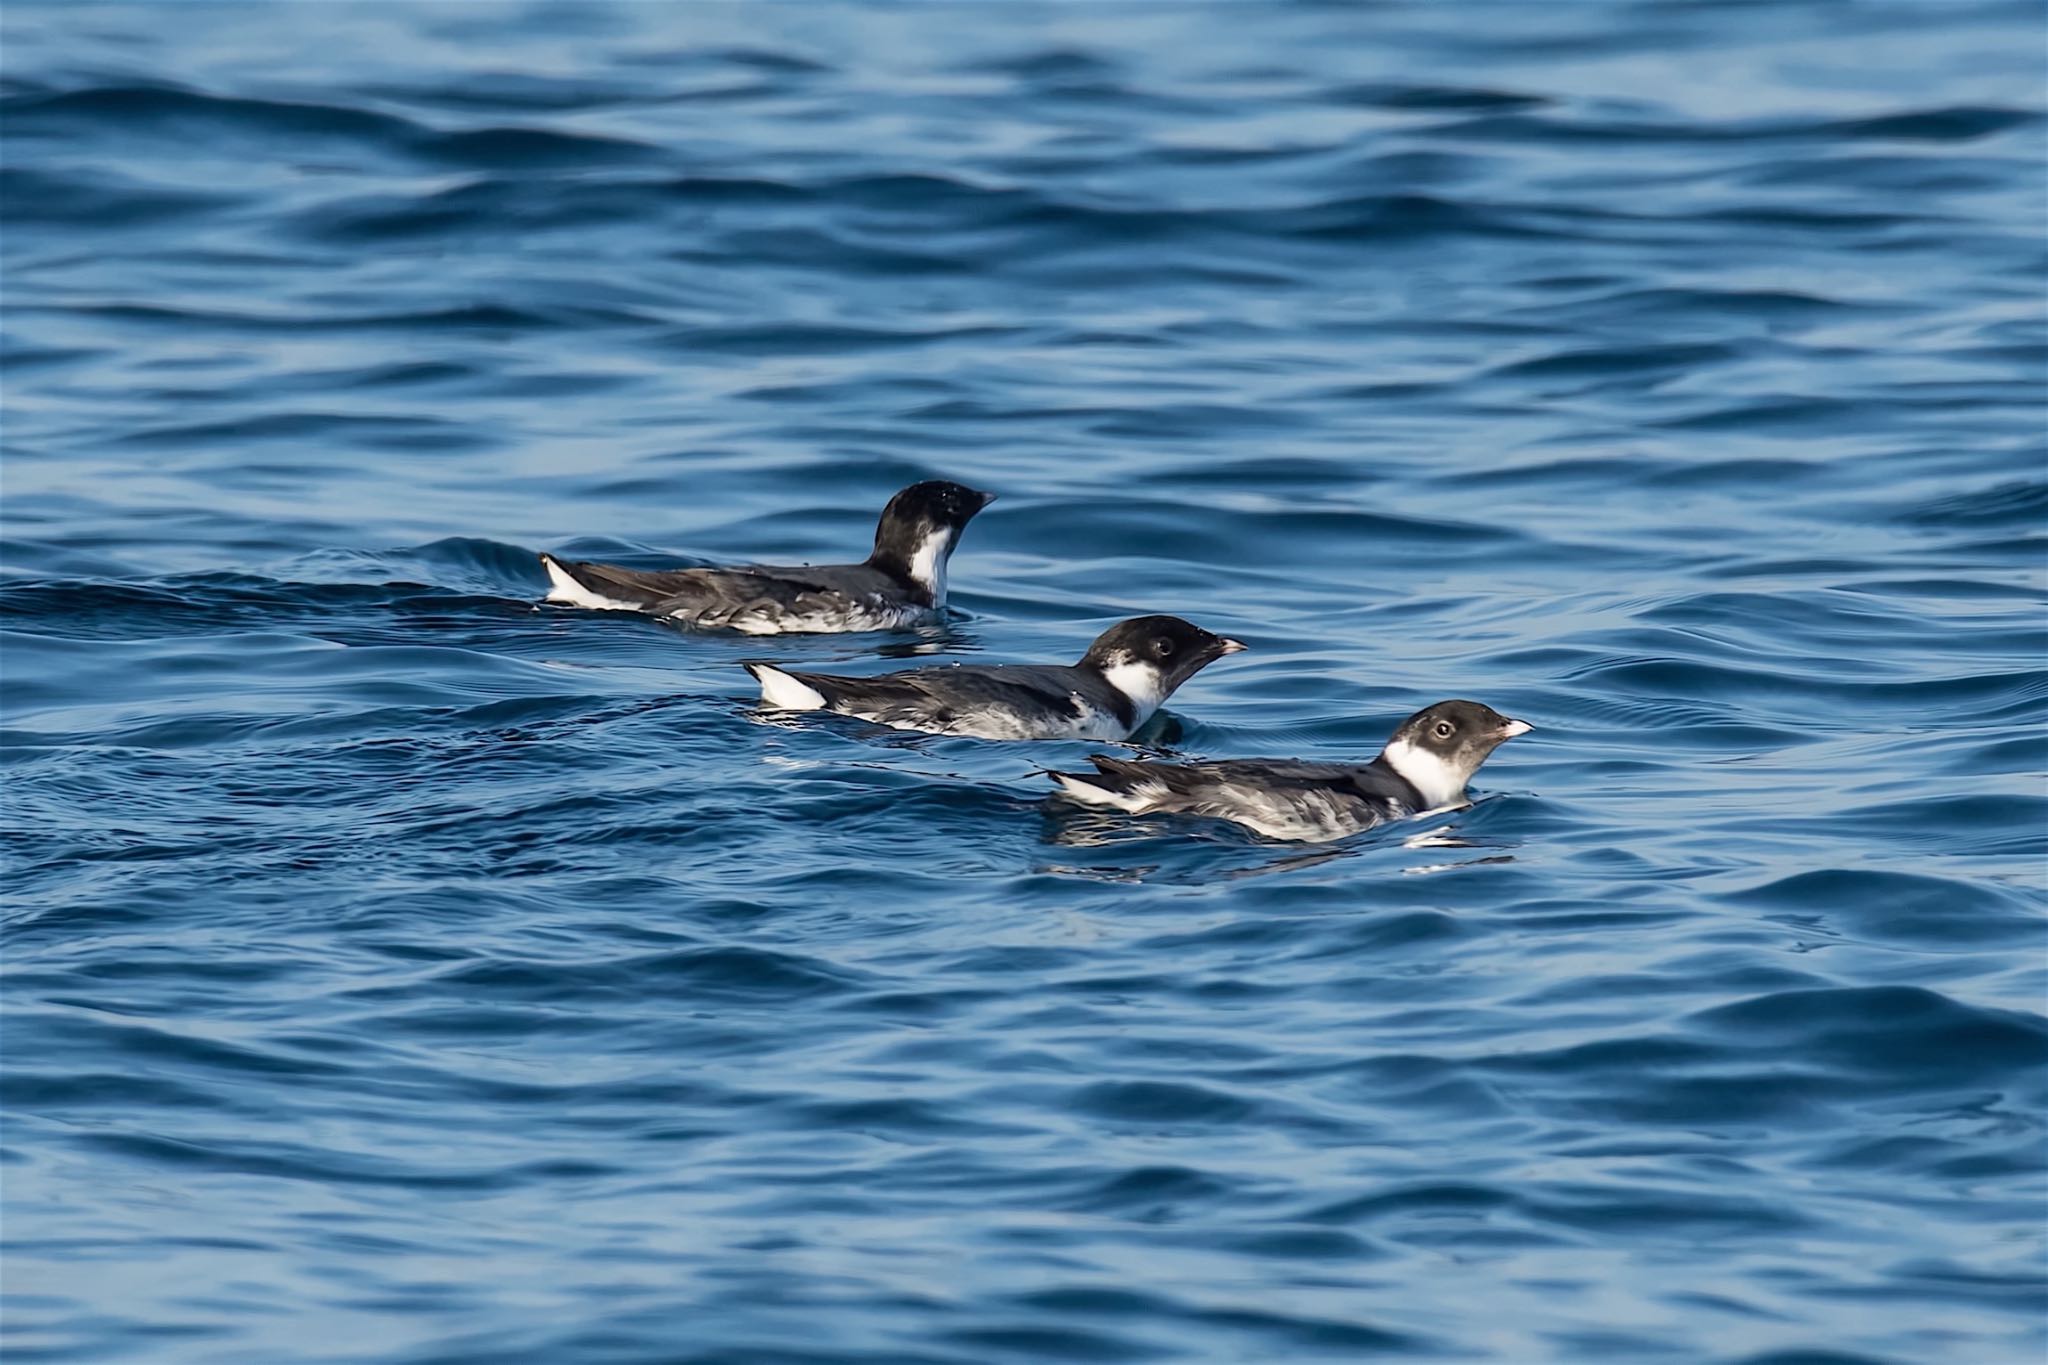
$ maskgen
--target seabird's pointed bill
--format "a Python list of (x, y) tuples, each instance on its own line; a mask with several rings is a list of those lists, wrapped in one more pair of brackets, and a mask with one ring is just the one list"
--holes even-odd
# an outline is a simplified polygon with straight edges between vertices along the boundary
[(1049, 772), (1066, 796), (1081, 803), (1135, 814), (1178, 813), (1228, 820), (1274, 839), (1317, 842), (1346, 837), (1392, 820), (1464, 803), (1466, 783), (1499, 744), (1534, 729), (1527, 722), (1506, 717), (1480, 703), (1455, 699), (1430, 706), (1405, 720), (1371, 764), (1353, 765), (1280, 759), (1250, 759), (1188, 764), (1145, 762), (1105, 756), (1091, 757), (1095, 773)]
[(748, 634), (867, 631), (910, 628), (938, 623), (946, 612), (948, 562), (968, 522), (994, 499), (994, 495), (946, 481), (927, 481), (904, 488), (892, 498), (879, 517), (872, 554), (860, 564), (820, 566), (749, 566), (648, 571), (540, 555), (551, 584), (545, 601), (586, 608), (644, 612), (696, 629), (726, 629)]
[(1150, 616), (1121, 622), (1098, 637), (1077, 665), (960, 665), (916, 668), (862, 678), (801, 672), (763, 664), (746, 665), (762, 685), (764, 705), (782, 709), (824, 709), (896, 728), (995, 739), (1064, 739), (1123, 740), (1145, 724), (1175, 690), (1204, 666), (1243, 646), (1171, 616)]

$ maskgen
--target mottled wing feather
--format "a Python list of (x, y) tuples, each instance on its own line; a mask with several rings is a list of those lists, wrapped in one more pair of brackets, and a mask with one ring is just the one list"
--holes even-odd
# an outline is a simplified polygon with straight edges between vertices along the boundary
[(1064, 665), (1007, 665), (982, 667), (972, 666), (929, 670), (928, 675), (935, 690), (971, 702), (979, 698), (1076, 720), (1083, 714), (1083, 701), (1101, 710), (1114, 711), (1106, 684), (1101, 684), (1094, 676)]
[(1075, 697), (1078, 672), (1067, 667), (1029, 665), (967, 666), (918, 669), (866, 678), (800, 673), (792, 674), (821, 693), (831, 708), (885, 724), (910, 728), (943, 730), (959, 722), (985, 729), (991, 716), (1009, 717), (1020, 731), (1079, 721), (1084, 711)]
[(1093, 755), (1091, 763), (1122, 792), (1145, 798), (1144, 810), (1229, 819), (1281, 837), (1325, 837), (1356, 832), (1411, 813), (1415, 793), (1400, 778), (1377, 767), (1282, 760), (1240, 760), (1192, 764), (1155, 763)]
[(684, 623), (714, 625), (746, 613), (764, 611), (793, 615), (834, 605), (837, 598), (778, 577), (730, 570), (703, 570), (683, 579), (648, 609), (659, 615), (676, 618)]
[(864, 629), (906, 623), (930, 607), (926, 596), (871, 565), (710, 567), (667, 570), (641, 570), (591, 562), (549, 558), (550, 562), (596, 597), (701, 628), (729, 627), (752, 633), (771, 633), (786, 629)]
[(777, 566), (687, 570), (662, 576), (670, 581), (667, 593), (648, 608), (658, 614), (679, 618), (687, 623), (720, 624), (742, 616), (763, 612), (794, 617), (824, 616), (901, 588), (885, 575), (865, 565), (794, 568)]

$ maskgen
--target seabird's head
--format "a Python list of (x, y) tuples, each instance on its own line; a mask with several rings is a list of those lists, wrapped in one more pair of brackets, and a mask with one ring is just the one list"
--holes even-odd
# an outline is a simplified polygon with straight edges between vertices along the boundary
[(994, 495), (948, 481), (924, 481), (900, 490), (885, 507), (878, 522), (871, 564), (915, 585), (930, 594), (934, 606), (944, 606), (946, 565), (963, 529), (974, 516), (996, 499)]
[(1132, 701), (1146, 717), (1199, 670), (1223, 656), (1245, 650), (1245, 644), (1212, 633), (1176, 617), (1159, 615), (1124, 620), (1098, 636), (1080, 662), (1081, 667), (1094, 669)]
[(1405, 720), (1387, 743), (1381, 757), (1421, 795), (1428, 809), (1462, 802), (1467, 781), (1500, 744), (1534, 728), (1525, 721), (1507, 718), (1484, 704), (1467, 700), (1447, 700), (1430, 706)]

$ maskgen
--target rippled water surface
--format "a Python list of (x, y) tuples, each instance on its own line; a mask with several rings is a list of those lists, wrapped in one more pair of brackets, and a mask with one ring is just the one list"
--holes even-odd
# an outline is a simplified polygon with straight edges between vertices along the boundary
[[(2027, 3), (1413, 3), (1362, 6), (7, 5), (4, 31), (6, 952), (5, 1309), (9, 1360), (167, 1363), (1303, 1361), (2035, 1362), (2044, 1348), (2044, 925), (2048, 741), (2042, 12)], [(1039, 770), (1087, 748), (939, 739), (755, 714), (741, 657), (880, 670), (910, 657), (1069, 660), (1109, 621), (1169, 610), (1251, 643), (1182, 690), (1163, 741), (1182, 755), (1370, 756), (1395, 719), (1436, 698), (1472, 695), (1539, 727), (1494, 758), (1471, 810), (1321, 848), (1269, 843), (1221, 826), (1091, 818), (1046, 805)], [(938, 475), (999, 491), (954, 562), (958, 622), (920, 637), (692, 638), (644, 618), (539, 607), (538, 549), (643, 563), (857, 558), (890, 491)]]

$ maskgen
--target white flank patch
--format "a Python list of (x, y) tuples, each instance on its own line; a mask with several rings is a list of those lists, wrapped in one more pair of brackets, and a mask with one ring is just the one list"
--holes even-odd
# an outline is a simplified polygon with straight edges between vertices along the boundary
[(763, 703), (771, 707), (788, 710), (817, 710), (826, 708), (826, 699), (820, 692), (787, 673), (768, 665), (750, 665), (750, 670), (761, 685)]
[(946, 600), (946, 571), (955, 536), (953, 529), (945, 528), (934, 532), (927, 536), (913, 557), (908, 570), (913, 580), (930, 593), (935, 608), (943, 608)]
[(1103, 669), (1103, 677), (1132, 703), (1134, 713), (1129, 730), (1135, 731), (1149, 720), (1165, 700), (1160, 673), (1156, 667), (1148, 663), (1126, 659)]
[(1396, 740), (1385, 747), (1384, 756), (1391, 767), (1415, 788), (1429, 810), (1461, 804), (1464, 800), (1465, 783), (1469, 774), (1458, 771), (1439, 757), (1404, 740)]
[(1134, 814), (1143, 812), (1150, 805), (1150, 797), (1142, 792), (1124, 793), (1094, 785), (1085, 778), (1055, 773), (1053, 777), (1069, 796), (1083, 804), (1112, 807)]
[(638, 605), (603, 596), (590, 590), (575, 579), (552, 557), (542, 556), (542, 562), (551, 580), (551, 589), (544, 600), (557, 603), (598, 610), (639, 610)]

